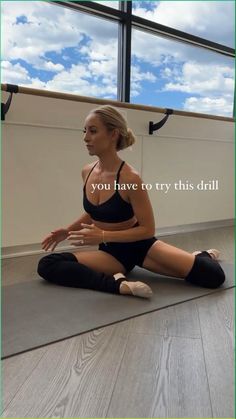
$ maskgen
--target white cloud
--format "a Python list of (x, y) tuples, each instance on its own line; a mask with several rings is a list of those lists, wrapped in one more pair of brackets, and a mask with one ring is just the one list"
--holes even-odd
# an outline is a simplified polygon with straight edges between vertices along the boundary
[(139, 62), (146, 62), (151, 65), (158, 66), (162, 63), (162, 50), (167, 52), (169, 50), (161, 46), (162, 42), (162, 38), (157, 38), (154, 36), (144, 32), (134, 29), (132, 32), (132, 56), (139, 60)]
[(62, 71), (64, 68), (64, 66), (60, 64), (55, 64), (50, 61), (46, 61), (48, 62), (45, 62), (45, 69), (49, 71), (58, 72)]
[(1, 63), (2, 79), (2, 83), (18, 84), (22, 86), (40, 88), (45, 88), (45, 83), (40, 80), (41, 79), (36, 78), (32, 78), (29, 74), (27, 70), (18, 63), (14, 64), (8, 61), (2, 61)]
[(226, 97), (213, 98), (209, 97), (199, 98), (195, 97), (191, 97), (185, 100), (184, 105), (184, 110), (192, 112), (204, 113), (220, 115), (223, 115), (231, 117), (232, 115), (232, 98), (230, 97), (224, 96)]
[(200, 64), (206, 64), (210, 63), (216, 65), (231, 62), (233, 67), (233, 58), (226, 57), (215, 52), (195, 46), (191, 46), (184, 43), (171, 40), (160, 36), (156, 36), (149, 33), (138, 30), (133, 30), (132, 41), (132, 57), (141, 63), (143, 62), (147, 63), (151, 66), (158, 67), (164, 64), (171, 66), (178, 64), (183, 64), (184, 62), (193, 60), (198, 62)]
[(231, 46), (234, 40), (234, 1), (161, 1), (152, 3), (156, 3), (156, 7), (148, 11), (145, 7), (145, 2), (139, 2), (137, 9), (134, 2), (135, 11), (134, 13), (139, 16), (176, 29), (191, 33), (216, 42)]
[[(2, 2), (4, 38), (3, 55), (3, 72), (4, 82), (73, 93), (89, 96), (108, 97), (116, 97), (118, 24), (97, 18), (84, 13), (77, 12), (45, 2), (35, 1), (14, 1), (14, 8), (9, 0)], [(233, 82), (233, 60), (218, 54), (135, 30), (132, 35), (132, 43), (134, 62), (132, 70), (131, 96), (139, 96), (143, 91), (143, 82), (155, 83), (164, 80), (165, 86), (163, 90), (184, 92), (193, 95), (185, 101), (184, 106), (217, 109), (224, 104), (224, 109), (232, 108)], [(146, 2), (139, 2), (138, 13), (145, 17), (149, 17), (169, 26), (177, 27), (187, 32), (194, 28), (204, 37), (211, 33), (220, 34), (222, 41), (230, 39), (232, 31), (232, 1), (174, 1), (151, 2), (153, 10), (148, 12), (142, 6)], [(49, 71), (53, 74), (51, 80), (44, 82), (37, 77), (33, 78), (22, 64), (14, 64), (9, 61), (21, 59), (37, 69)], [(51, 57), (61, 54), (65, 64), (72, 66), (68, 69)], [(73, 65), (68, 51), (63, 50), (68, 47), (73, 48)], [(24, 23), (16, 23), (19, 16), (25, 16)], [(144, 72), (142, 63), (146, 63)]]
[[(169, 26), (189, 32), (196, 28), (204, 27), (204, 33), (199, 34), (200, 36), (213, 39), (218, 35), (218, 42), (223, 42), (226, 38), (231, 41), (234, 37), (234, 21), (233, 17), (234, 11), (234, 6), (232, 1), (161, 1), (156, 3), (156, 7), (149, 11), (145, 9), (145, 2), (138, 2), (139, 6), (136, 10), (137, 14), (141, 16)], [(170, 67), (178, 65), (182, 65), (187, 61), (196, 61), (200, 64), (225, 65), (234, 65), (232, 59), (208, 50), (180, 42), (174, 41), (164, 37), (154, 35), (138, 30), (133, 30), (132, 39), (132, 50), (133, 58), (137, 60), (140, 64), (143, 62), (147, 63), (151, 66), (158, 67), (164, 64)], [(165, 70), (161, 69), (163, 75)], [(141, 8), (142, 3), (144, 4)]]
[(105, 0), (107, 1), (93, 1), (94, 3), (98, 3), (103, 5), (106, 6), (117, 9), (119, 8), (119, 1), (109, 1)]
[(68, 92), (85, 96), (96, 96), (100, 97), (102, 96), (107, 97), (116, 96), (117, 90), (116, 83), (112, 83), (110, 79), (104, 79), (97, 82), (93, 79), (92, 74), (87, 64), (83, 65), (79, 64), (80, 65), (72, 65), (71, 69), (63, 71), (53, 77), (53, 79), (44, 84), (44, 88), (48, 90), (59, 91), (64, 92)]
[(11, 62), (7, 61), (2, 61), (1, 64), (2, 79), (2, 83), (19, 84), (26, 83), (31, 80), (30, 79), (29, 75), (27, 70), (18, 63), (16, 64), (12, 64)]
[(160, 75), (162, 79), (167, 79), (172, 80), (177, 77), (179, 77), (181, 69), (181, 66), (180, 66), (175, 65), (170, 68), (171, 67), (165, 67), (160, 70)]
[(234, 73), (233, 68), (225, 66), (200, 65), (195, 62), (186, 62), (178, 72), (165, 71), (172, 81), (166, 83), (162, 90), (163, 91), (173, 91), (196, 95), (186, 99), (183, 105), (184, 109), (190, 111), (207, 113), (212, 114), (219, 114), (228, 116), (232, 116), (233, 95), (234, 89)]
[(88, 44), (81, 48), (80, 52), (84, 54), (84, 56), (88, 62), (89, 68), (93, 75), (98, 77), (103, 76), (108, 76), (113, 79), (116, 79), (117, 71), (118, 49), (118, 41), (113, 39), (107, 40), (107, 44), (101, 43), (96, 39), (92, 39)]
[[(104, 95), (117, 96), (117, 47), (118, 25), (107, 21), (104, 26), (104, 20), (96, 18), (86, 14), (74, 12), (68, 9), (47, 3), (35, 1), (37, 2), (14, 2), (14, 11), (11, 2), (4, 2), (3, 12), (4, 16), (4, 30), (7, 34), (4, 40), (4, 51), (5, 61), (16, 60), (20, 58), (37, 69), (58, 73), (48, 82), (41, 81), (37, 78), (31, 78), (28, 72), (22, 65), (18, 64), (20, 71), (17, 78), (13, 76), (17, 74), (17, 68), (13, 73), (14, 65), (10, 74), (9, 67), (4, 66), (3, 70), (5, 81), (23, 85), (40, 86), (46, 89), (62, 91), (68, 91), (84, 95), (96, 95), (100, 97)], [(74, 47), (72, 59), (68, 54), (62, 54), (65, 60), (70, 66), (70, 60), (75, 61), (78, 56), (78, 64), (72, 64), (68, 70), (60, 63), (55, 63), (47, 57), (47, 53), (62, 53), (65, 47)], [(15, 23), (20, 16), (24, 16), (24, 23)], [(86, 45), (83, 43), (86, 35)]]
[(197, 93), (201, 95), (207, 94), (210, 92), (214, 94), (233, 94), (234, 84), (234, 73), (232, 67), (222, 66), (202, 65), (195, 62), (188, 62), (183, 65), (179, 74), (174, 77), (170, 70), (172, 81), (166, 84), (163, 90), (175, 91), (179, 91), (189, 93)]
[(131, 68), (131, 76), (132, 74), (131, 81), (131, 97), (135, 97), (140, 95), (143, 89), (142, 82), (146, 80), (153, 83), (157, 80), (154, 74), (148, 71), (147, 72), (143, 71), (142, 71), (140, 67), (134, 64)]
[(48, 90), (64, 92), (86, 96), (93, 96), (111, 98), (117, 97), (117, 90), (116, 83), (112, 83), (110, 78), (104, 78), (97, 82), (92, 78), (92, 74), (87, 65), (74, 65), (67, 71), (65, 70), (55, 75), (49, 82), (44, 82), (36, 78), (31, 78), (27, 70), (18, 64), (14, 65), (5, 61), (2, 65), (3, 74), (7, 74), (7, 78), (2, 79), (2, 83), (8, 83), (19, 84), (23, 86)]
[(88, 56), (87, 57), (91, 60), (107, 60), (116, 59), (117, 61), (118, 49), (118, 45), (117, 40), (112, 40), (112, 42), (108, 40), (106, 45), (100, 43), (95, 39), (94, 39), (87, 44), (80, 48), (80, 53), (81, 53)]
[[(52, 52), (62, 53), (63, 49), (69, 47), (80, 48), (85, 35), (92, 38), (96, 39), (97, 43), (103, 44), (103, 50), (106, 51), (107, 39), (110, 43), (117, 38), (118, 29), (118, 25), (107, 21), (104, 26), (104, 20), (96, 18), (84, 13), (75, 12), (65, 8), (45, 2), (36, 1), (32, 2), (27, 1), (23, 2), (14, 1), (14, 9), (10, 1), (1, 2), (3, 19), (2, 20), (4, 32), (2, 54), (4, 60), (22, 59), (39, 69), (46, 69), (43, 61), (48, 61), (46, 54)], [(25, 16), (27, 23), (16, 23), (17, 17)], [(52, 65), (49, 71), (62, 71), (56, 65), (53, 70)]]
[[(233, 59), (205, 50), (196, 47), (192, 47), (148, 34), (136, 30), (133, 39), (133, 53), (134, 57), (133, 62), (137, 62), (141, 67), (143, 62), (157, 78), (160, 83), (164, 82), (164, 86), (157, 91), (173, 91), (196, 95), (202, 110), (206, 109), (206, 112), (216, 114), (224, 114), (231, 115), (232, 111), (234, 84), (234, 78)], [(133, 88), (135, 93), (134, 96), (138, 96), (141, 92), (134, 84)], [(186, 100), (184, 106), (193, 108), (194, 104)], [(221, 103), (228, 104), (221, 109), (220, 108)], [(205, 96), (207, 101), (202, 101)], [(181, 108), (181, 103), (178, 107)]]
[[(42, 64), (42, 58), (46, 53), (51, 51), (60, 52), (66, 46), (77, 45), (81, 38), (79, 30), (63, 21), (63, 8), (53, 7), (55, 13), (52, 15), (51, 5), (47, 3), (35, 1), (35, 2), (14, 2), (14, 9), (11, 2), (4, 2), (3, 7), (3, 12), (4, 18), (3, 23), (3, 27), (5, 35), (3, 39), (3, 54), (5, 59), (11, 60), (20, 58), (35, 66), (41, 68)], [(20, 23), (16, 24), (16, 18), (23, 15), (27, 17), (27, 23)]]
[(116, 83), (117, 79), (117, 64), (115, 60), (111, 60), (107, 61), (103, 60), (105, 61), (93, 61), (88, 64), (88, 68), (91, 73), (92, 76), (97, 78), (101, 77), (105, 79), (113, 82)]
[(151, 82), (155, 82), (157, 80), (155, 75), (149, 71), (143, 72), (139, 66), (132, 66), (131, 70), (132, 74), (132, 78), (135, 82), (137, 81), (141, 81), (146, 80)]

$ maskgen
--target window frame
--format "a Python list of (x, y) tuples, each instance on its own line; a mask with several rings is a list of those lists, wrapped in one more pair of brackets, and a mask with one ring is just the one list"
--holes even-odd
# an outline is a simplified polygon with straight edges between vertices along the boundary
[[(235, 58), (235, 49), (186, 32), (151, 21), (132, 14), (132, 1), (120, 1), (120, 9), (114, 9), (108, 6), (88, 1), (66, 1), (46, 0), (50, 3), (53, 3), (78, 11), (84, 12), (113, 21), (119, 22), (118, 43), (118, 72), (117, 101), (130, 103), (131, 65), (131, 38), (132, 28), (148, 32), (154, 35), (165, 37), (172, 40), (206, 49), (228, 57)], [(235, 116), (235, 105), (233, 108), (233, 116)], [(235, 95), (235, 87), (234, 89), (234, 97)]]

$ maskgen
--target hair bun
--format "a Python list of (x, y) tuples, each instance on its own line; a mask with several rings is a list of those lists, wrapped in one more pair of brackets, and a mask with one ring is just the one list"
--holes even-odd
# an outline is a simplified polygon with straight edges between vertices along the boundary
[(119, 137), (116, 146), (117, 152), (133, 145), (135, 141), (135, 137), (132, 130), (129, 128), (127, 128), (127, 121), (119, 110), (112, 106), (108, 105), (104, 105), (91, 111), (91, 113), (96, 114), (101, 120), (108, 130), (111, 131), (118, 128), (119, 133)]
[(127, 130), (127, 147), (128, 147), (132, 146), (135, 142), (135, 137), (133, 132), (129, 127)]

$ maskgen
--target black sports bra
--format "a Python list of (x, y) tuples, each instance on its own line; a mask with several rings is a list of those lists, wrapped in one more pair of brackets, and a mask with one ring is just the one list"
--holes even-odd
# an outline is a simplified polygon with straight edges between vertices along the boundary
[[(92, 219), (96, 221), (107, 222), (119, 222), (126, 221), (134, 216), (134, 212), (131, 204), (127, 202), (122, 198), (117, 189), (111, 197), (106, 201), (98, 205), (94, 205), (87, 199), (86, 192), (86, 187), (87, 181), (92, 171), (98, 162), (92, 167), (92, 168), (87, 177), (84, 185), (83, 192), (83, 205), (86, 212), (90, 215)], [(120, 172), (125, 162), (123, 161), (120, 166), (119, 171), (118, 169), (116, 180), (116, 184), (118, 184)]]

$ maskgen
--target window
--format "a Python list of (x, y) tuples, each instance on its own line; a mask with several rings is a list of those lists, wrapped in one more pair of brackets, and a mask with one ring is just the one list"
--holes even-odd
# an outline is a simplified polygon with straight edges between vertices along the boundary
[(235, 1), (224, 1), (133, 1), (133, 14), (157, 23), (173, 28), (228, 46), (234, 48), (235, 37), (234, 34), (234, 27)]
[(234, 44), (234, 1), (224, 1), (107, 1), (14, 1), (14, 8), (11, 1), (1, 2), (4, 32), (2, 53), (2, 82), (8, 83), (99, 98), (121, 100), (167, 108), (226, 116), (232, 116), (234, 88), (233, 74)]
[(160, 107), (178, 109), (187, 111), (227, 116), (232, 116), (233, 108), (234, 76), (234, 60), (230, 58), (205, 49), (174, 41), (138, 30), (133, 30), (132, 35), (131, 101), (133, 103), (140, 103)]
[(117, 9), (119, 9), (119, 1), (109, 1), (105, 0), (107, 1), (93, 1), (94, 3), (98, 3), (103, 5), (106, 6)]
[(22, 85), (23, 86), (70, 93), (86, 96), (95, 96), (101, 98), (108, 98), (117, 99), (117, 68), (118, 46), (118, 23), (93, 16), (89, 14), (68, 9), (48, 2), (33, 1), (27, 2), (15, 1), (12, 8), (12, 2), (4, 1), (2, 5), (3, 25), (5, 35), (3, 41), (2, 82)]

